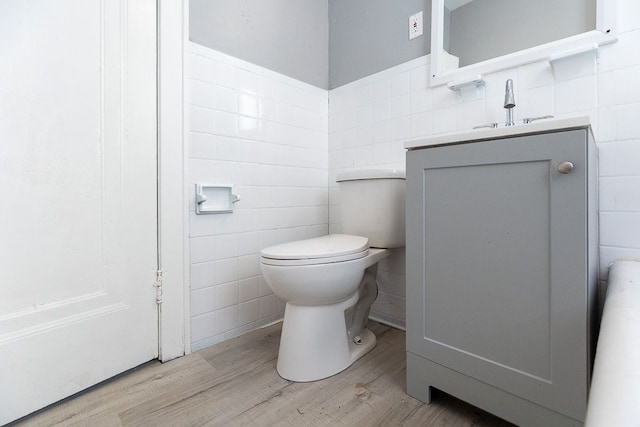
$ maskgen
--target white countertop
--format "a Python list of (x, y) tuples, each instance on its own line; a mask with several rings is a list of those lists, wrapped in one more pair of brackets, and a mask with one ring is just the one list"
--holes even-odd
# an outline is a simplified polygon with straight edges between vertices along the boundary
[(575, 117), (543, 119), (526, 124), (518, 124), (507, 127), (503, 125), (496, 128), (488, 128), (464, 130), (452, 133), (440, 134), (424, 138), (407, 141), (403, 146), (407, 149), (416, 149), (443, 145), (456, 144), (515, 136), (553, 131), (562, 129), (581, 128), (590, 126), (590, 120), (589, 116), (579, 116)]

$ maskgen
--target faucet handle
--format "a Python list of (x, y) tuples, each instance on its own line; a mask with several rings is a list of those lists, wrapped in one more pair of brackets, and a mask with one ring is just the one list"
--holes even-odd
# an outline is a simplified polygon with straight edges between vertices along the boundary
[(473, 129), (489, 128), (493, 129), (498, 127), (498, 123), (494, 122), (492, 123), (490, 123), (483, 125), (474, 126)]
[(524, 124), (528, 124), (538, 120), (549, 119), (555, 117), (552, 115), (546, 115), (544, 116), (534, 117), (528, 118), (524, 118), (523, 121)]

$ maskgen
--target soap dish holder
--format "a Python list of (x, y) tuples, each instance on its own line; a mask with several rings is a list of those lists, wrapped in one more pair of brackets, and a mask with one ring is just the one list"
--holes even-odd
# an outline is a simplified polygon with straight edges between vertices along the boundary
[(233, 185), (209, 184), (201, 184), (197, 183), (195, 186), (195, 196), (196, 214), (206, 214), (229, 213), (233, 212), (234, 204), (241, 200), (238, 195), (233, 193)]

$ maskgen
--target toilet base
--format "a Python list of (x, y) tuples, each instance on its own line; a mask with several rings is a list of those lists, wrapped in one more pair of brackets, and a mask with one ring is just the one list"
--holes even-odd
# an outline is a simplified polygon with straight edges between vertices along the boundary
[(344, 312), (358, 301), (359, 293), (357, 293), (345, 301), (336, 304), (320, 306), (303, 306), (287, 303), (285, 312), (277, 364), (277, 371), (282, 378), (297, 382), (306, 382), (318, 380), (332, 376), (344, 370), (375, 347), (377, 341), (375, 335), (367, 329), (363, 329), (360, 335), (360, 344), (355, 343), (348, 339)]
[(361, 332), (360, 335), (361, 340), (359, 345), (353, 342), (349, 342), (350, 353), (352, 361), (352, 363), (359, 359), (370, 351), (375, 347), (377, 343), (377, 339), (374, 333), (365, 327)]

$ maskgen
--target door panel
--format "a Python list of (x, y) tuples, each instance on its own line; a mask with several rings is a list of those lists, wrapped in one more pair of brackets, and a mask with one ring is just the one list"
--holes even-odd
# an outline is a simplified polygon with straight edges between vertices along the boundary
[(44, 0), (9, 0), (0, 2), (0, 243), (0, 423), (13, 420), (157, 356), (158, 337), (154, 282), (157, 263), (156, 166), (156, 20), (155, 1)]
[[(447, 283), (447, 286), (425, 287), (425, 333), (431, 340), (449, 345), (457, 350), (545, 380), (550, 380), (549, 257), (549, 161), (521, 162), (514, 162), (427, 169), (424, 176), (425, 218), (425, 269), (429, 283)], [(443, 187), (443, 182), (457, 184)]]

